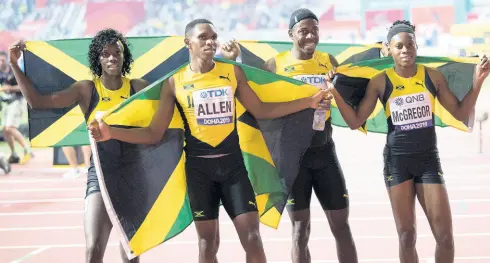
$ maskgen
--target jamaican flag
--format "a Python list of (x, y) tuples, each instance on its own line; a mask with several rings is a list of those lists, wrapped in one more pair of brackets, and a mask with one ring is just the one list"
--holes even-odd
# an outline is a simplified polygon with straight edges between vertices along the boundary
[[(38, 41), (27, 42), (27, 49), (24, 53), (25, 72), (40, 93), (46, 94), (62, 90), (67, 88), (76, 81), (92, 79), (87, 56), (90, 39), (72, 39), (68, 40)], [(83, 116), (78, 104), (62, 109), (29, 109), (29, 136), (32, 147), (43, 147), (88, 145), (89, 143)], [(183, 37), (140, 37), (128, 38), (134, 62), (129, 78), (142, 78), (152, 83), (184, 64), (188, 62), (188, 51), (184, 46)], [(327, 43), (321, 43), (317, 46), (317, 50), (333, 54), (341, 65), (370, 59), (379, 58), (380, 44), (366, 45)], [(239, 41), (242, 54), (242, 62), (247, 65), (260, 68), (264, 62), (281, 52), (292, 48), (292, 42)], [(332, 124), (346, 127), (345, 123), (340, 115), (336, 114)]]
[[(92, 142), (95, 163), (105, 203), (113, 223), (122, 233), (130, 256), (138, 255), (178, 234), (191, 223), (192, 217), (188, 202), (185, 182), (184, 125), (179, 111), (175, 108), (174, 115), (168, 130), (159, 143), (155, 145), (135, 145), (114, 140), (96, 144)], [(314, 109), (307, 109), (278, 119), (256, 121), (236, 99), (237, 125), (240, 146), (246, 168), (256, 196), (256, 203), (262, 223), (277, 228), (289, 193), (298, 172), (301, 157), (310, 144), (314, 132), (312, 126)], [(148, 126), (159, 104), (162, 82), (166, 80), (175, 72), (171, 72), (145, 89), (141, 91), (106, 113), (102, 118), (110, 125), (129, 128)], [(283, 102), (311, 96), (318, 91), (315, 87), (303, 83), (299, 81), (263, 71), (259, 69), (220, 59), (218, 61), (238, 65), (243, 69), (253, 90), (264, 102)]]
[[(160, 143), (153, 145), (134, 145), (116, 141), (94, 144), (94, 159), (105, 204), (114, 226), (121, 234), (123, 243), (130, 258), (139, 255), (179, 234), (192, 222), (185, 183), (182, 121), (180, 115), (175, 115), (168, 131)], [(266, 121), (257, 121), (237, 102), (238, 128), (241, 148), (246, 166), (254, 189), (262, 223), (272, 227), (277, 227), (290, 190), (297, 174), (299, 159), (311, 140), (313, 111), (307, 110), (278, 119)], [(143, 78), (153, 84), (104, 117), (108, 123), (129, 128), (147, 126), (157, 105), (161, 82), (188, 62), (188, 51), (183, 46), (183, 38), (179, 37), (129, 38), (135, 63), (129, 78)], [(26, 74), (41, 93), (45, 94), (63, 90), (76, 81), (92, 78), (86, 57), (90, 40), (85, 39), (27, 43), (27, 50), (24, 54)], [(64, 109), (29, 110), (30, 137), (33, 147), (73, 146), (90, 144), (84, 119), (78, 104)], [(312, 95), (318, 89), (295, 80), (283, 77), (254, 68), (241, 65), (249, 79), (250, 84), (263, 101), (286, 101)], [(351, 58), (334, 45), (346, 61)], [(263, 43), (250, 42), (254, 45), (267, 45)], [(297, 130), (306, 124), (306, 129)], [(349, 49), (349, 45), (345, 45), (344, 50)], [(364, 52), (372, 47), (358, 51)], [(247, 43), (241, 46), (246, 49)], [(270, 58), (263, 56), (264, 61)]]
[[(379, 58), (381, 46), (380, 44), (365, 45), (355, 44), (331, 43), (319, 43), (316, 48), (317, 51), (328, 53), (335, 57), (340, 65), (353, 63), (372, 59)], [(244, 64), (259, 68), (268, 60), (285, 51), (290, 50), (293, 46), (291, 42), (265, 41), (240, 41), (239, 44), (241, 49), (242, 61)]]
[[(341, 94), (343, 98), (349, 98), (348, 102), (351, 106), (356, 107), (364, 96), (368, 83), (371, 78), (389, 68), (394, 67), (393, 58), (389, 57), (370, 60), (343, 65), (337, 68), (337, 75), (334, 81), (336, 88)], [(445, 76), (449, 88), (460, 102), (472, 88), (473, 78), (475, 67), (479, 62), (480, 58), (470, 57), (461, 57), (457, 58), (445, 57), (428, 57), (420, 56), (416, 58), (416, 63), (439, 70)], [(471, 131), (474, 120), (474, 113), (467, 122), (462, 122), (456, 119), (442, 106), (436, 97), (434, 114), (435, 120), (435, 125), (441, 127), (452, 127), (464, 131)], [(382, 103), (378, 100), (375, 109), (368, 119), (365, 125), (365, 129), (369, 132), (380, 133), (387, 133), (388, 127)], [(337, 108), (332, 107), (332, 118), (335, 118), (334, 114), (340, 114)]]

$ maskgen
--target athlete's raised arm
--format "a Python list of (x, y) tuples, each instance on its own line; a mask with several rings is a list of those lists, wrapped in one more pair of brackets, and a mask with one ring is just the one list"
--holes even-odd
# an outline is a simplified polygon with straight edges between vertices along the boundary
[(442, 106), (446, 109), (457, 119), (461, 121), (466, 121), (471, 111), (475, 105), (483, 83), (489, 74), (490, 70), (490, 63), (487, 57), (483, 55), (482, 61), (476, 66), (474, 75), (472, 88), (460, 103), (459, 101), (449, 88), (448, 82), (442, 73), (436, 69), (427, 68), (430, 76), (435, 82), (437, 92), (437, 96)]
[(93, 84), (90, 80), (79, 81), (74, 83), (67, 88), (51, 94), (45, 95), (40, 94), (33, 86), (31, 81), (22, 71), (18, 65), (17, 62), (20, 57), (21, 53), (26, 47), (25, 43), (21, 40), (18, 40), (10, 45), (9, 50), (10, 64), (18, 84), (20, 90), (26, 99), (31, 108), (35, 109), (64, 108), (76, 103), (80, 103), (85, 95), (90, 98)]
[[(383, 73), (371, 79), (367, 87), (365, 95), (362, 99), (357, 109), (353, 109), (349, 104), (347, 104), (340, 94), (335, 88), (331, 81), (327, 81), (327, 85), (332, 92), (336, 103), (341, 114), (344, 119), (351, 129), (358, 129), (364, 123), (374, 110), (376, 106), (378, 99), (381, 98), (382, 91), (384, 90), (384, 82), (386, 77)], [(331, 79), (333, 78), (333, 72), (330, 72), (328, 77)]]
[[(327, 97), (328, 92), (325, 90), (321, 90), (314, 95), (310, 97), (295, 100), (290, 102), (270, 103), (262, 102), (249, 85), (245, 74), (241, 68), (235, 65), (235, 73), (237, 81), (238, 98), (247, 110), (257, 119), (271, 119), (280, 117), (300, 111), (309, 108), (315, 109), (325, 107), (325, 103), (332, 98)], [(320, 103), (323, 99), (324, 101)]]

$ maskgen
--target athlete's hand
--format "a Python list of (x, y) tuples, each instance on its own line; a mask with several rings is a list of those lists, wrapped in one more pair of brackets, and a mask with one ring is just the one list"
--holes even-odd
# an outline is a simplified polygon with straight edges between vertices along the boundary
[(325, 75), (325, 80), (322, 89), (325, 89), (331, 92), (332, 89), (336, 89), (335, 88), (333, 84), (333, 80), (335, 76), (336, 72), (336, 68), (335, 68), (331, 70)]
[(330, 91), (331, 90), (325, 89), (321, 89), (321, 90), (311, 97), (310, 108), (317, 109), (328, 109), (330, 105), (333, 96)]
[(25, 50), (26, 46), (23, 40), (19, 40), (17, 41), (16, 41), (9, 46), (9, 55), (10, 63), (15, 64), (19, 59), (23, 50)]
[(226, 42), (221, 45), (221, 52), (224, 58), (231, 60), (236, 61), (236, 59), (240, 54), (241, 51), (238, 43), (234, 38), (233, 40)]
[(110, 128), (110, 126), (102, 120), (92, 120), (89, 124), (88, 128), (90, 136), (97, 142), (105, 141), (111, 139)]
[(389, 44), (385, 41), (384, 40), (381, 44), (382, 48), (381, 46), (381, 52), (383, 56), (387, 57), (391, 56), (389, 49)]
[(487, 56), (485, 55), (484, 55), (481, 60), (481, 61), (477, 66), (476, 64), (475, 75), (475, 79), (480, 82), (483, 82), (488, 76), (490, 72), (490, 62)]

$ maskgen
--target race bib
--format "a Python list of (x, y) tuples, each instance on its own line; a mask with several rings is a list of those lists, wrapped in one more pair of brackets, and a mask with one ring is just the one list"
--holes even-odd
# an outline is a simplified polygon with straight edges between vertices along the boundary
[(194, 111), (198, 125), (215, 125), (228, 124), (233, 122), (234, 102), (234, 95), (232, 87), (223, 87), (206, 89), (193, 92)]
[[(309, 84), (318, 88), (322, 88), (324, 81), (325, 83), (325, 79), (323, 75), (297, 75), (293, 77), (295, 79), (303, 82), (307, 84)], [(328, 112), (330, 109), (330, 105), (328, 105), (326, 109)]]
[(320, 88), (323, 84), (324, 82), (324, 76), (322, 75), (297, 75), (293, 77), (295, 79), (303, 82)]
[(397, 131), (406, 131), (430, 127), (433, 127), (432, 112), (432, 106), (428, 92), (419, 93), (395, 97), (390, 99), (390, 107), (392, 123)]

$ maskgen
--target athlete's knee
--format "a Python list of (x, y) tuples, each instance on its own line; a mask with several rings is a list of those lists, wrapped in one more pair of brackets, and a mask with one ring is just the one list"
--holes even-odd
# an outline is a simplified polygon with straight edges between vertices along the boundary
[(219, 246), (220, 239), (218, 234), (214, 234), (210, 235), (207, 235), (199, 236), (199, 247), (200, 253), (202, 253), (203, 254), (205, 258), (209, 258), (214, 257), (217, 253)]
[(454, 249), (454, 240), (453, 235), (449, 230), (448, 232), (440, 233), (436, 234), (435, 238), (438, 246), (447, 249)]
[(348, 210), (346, 209), (340, 209), (342, 210), (327, 211), (327, 215), (329, 219), (330, 227), (333, 235), (337, 238), (341, 237), (345, 237), (347, 235), (351, 236), (350, 235), (350, 226), (348, 222)]
[(101, 243), (102, 242), (98, 242), (95, 240), (88, 240), (86, 250), (86, 255), (87, 261), (85, 262), (92, 263), (97, 263), (102, 262), (103, 259), (104, 249)]
[(415, 247), (417, 236), (415, 227), (409, 227), (405, 228), (402, 228), (398, 230), (399, 241), (401, 246), (405, 248), (411, 248)]
[(293, 243), (295, 247), (300, 248), (306, 248), (308, 244), (310, 233), (311, 226), (309, 221), (294, 221), (293, 224)]
[(239, 230), (239, 234), (241, 241), (242, 244), (245, 250), (254, 249), (260, 247), (262, 247), (262, 242), (259, 227), (258, 225), (252, 224), (253, 225), (249, 225), (246, 229), (243, 229)]

